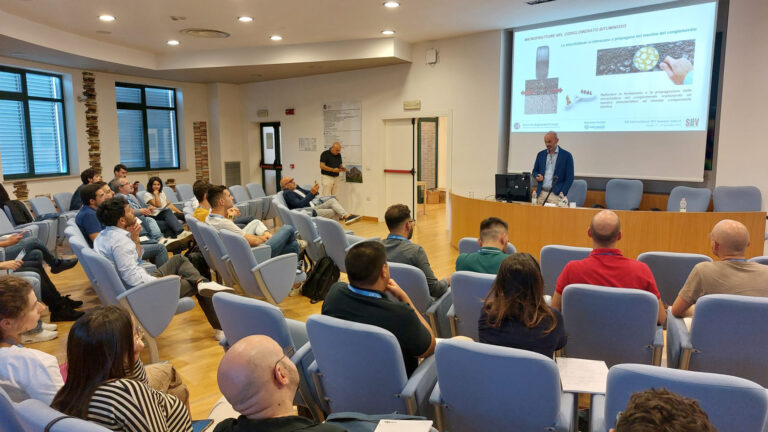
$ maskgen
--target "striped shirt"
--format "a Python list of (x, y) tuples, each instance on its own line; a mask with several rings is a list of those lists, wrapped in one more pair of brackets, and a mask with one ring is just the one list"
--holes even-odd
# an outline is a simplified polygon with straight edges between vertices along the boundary
[(134, 367), (131, 377), (120, 379), (103, 384), (96, 389), (89, 404), (87, 420), (101, 425), (111, 430), (130, 432), (173, 432), (177, 431), (192, 432), (191, 420), (187, 408), (177, 397), (163, 393), (150, 387), (143, 365), (139, 359)]

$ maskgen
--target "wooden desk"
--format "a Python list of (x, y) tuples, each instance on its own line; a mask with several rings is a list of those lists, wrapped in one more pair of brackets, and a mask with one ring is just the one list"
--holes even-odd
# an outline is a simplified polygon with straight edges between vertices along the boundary
[[(451, 245), (456, 247), (460, 237), (478, 237), (480, 221), (491, 216), (499, 217), (509, 223), (509, 239), (519, 251), (528, 252), (538, 257), (542, 246), (553, 244), (587, 247), (592, 247), (587, 232), (591, 218), (602, 209), (582, 208), (563, 208), (534, 206), (528, 203), (506, 203), (470, 198), (450, 193), (450, 225)], [(747, 250), (747, 258), (762, 255), (764, 234), (766, 227), (766, 212), (681, 213), (675, 212), (630, 211), (616, 211), (621, 221), (622, 238), (617, 245), (627, 257), (635, 258), (641, 253), (651, 251), (683, 252), (704, 254), (713, 257), (708, 236), (713, 226), (722, 219), (738, 220), (746, 225), (750, 233), (751, 244)]]

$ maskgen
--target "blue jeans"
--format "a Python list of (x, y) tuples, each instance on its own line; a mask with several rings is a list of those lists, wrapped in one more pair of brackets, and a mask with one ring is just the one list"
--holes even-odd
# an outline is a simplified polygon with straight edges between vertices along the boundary
[(289, 225), (285, 225), (279, 228), (266, 243), (271, 247), (271, 257), (274, 257), (290, 253), (299, 253), (299, 246), (295, 238), (295, 228)]
[(141, 221), (142, 225), (142, 230), (141, 235), (147, 235), (150, 239), (155, 240), (159, 240), (163, 235), (157, 223), (153, 218), (142, 215), (137, 215), (137, 218)]
[(163, 208), (158, 215), (151, 217), (158, 221), (163, 221), (167, 224), (168, 228), (173, 234), (174, 237), (181, 233), (184, 229), (182, 224), (172, 211), (167, 208)]
[(54, 265), (56, 261), (56, 258), (39, 239), (35, 238), (27, 237), (22, 239), (14, 245), (9, 246), (5, 248), (5, 259), (10, 260), (15, 259), (22, 250), (26, 250), (27, 256), (24, 257), (24, 261), (27, 261), (29, 253), (34, 250), (39, 250), (42, 255), (42, 259), (49, 265)]
[(156, 243), (143, 243), (141, 244), (143, 251), (142, 259), (148, 260), (153, 263), (157, 268), (169, 261), (168, 253), (164, 245)]

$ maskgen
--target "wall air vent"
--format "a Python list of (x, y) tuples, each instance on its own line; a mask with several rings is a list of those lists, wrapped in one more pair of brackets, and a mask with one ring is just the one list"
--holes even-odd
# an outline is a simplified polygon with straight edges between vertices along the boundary
[(191, 28), (181, 29), (180, 32), (182, 34), (194, 37), (205, 38), (228, 38), (231, 34), (221, 31), (209, 29)]

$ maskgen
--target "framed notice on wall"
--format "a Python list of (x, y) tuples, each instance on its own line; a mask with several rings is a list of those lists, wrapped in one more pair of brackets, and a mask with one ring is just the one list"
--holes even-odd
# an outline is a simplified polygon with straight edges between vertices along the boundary
[(334, 142), (339, 142), (342, 147), (342, 156), (344, 165), (347, 169), (346, 176), (341, 176), (345, 181), (355, 183), (363, 183), (362, 168), (361, 115), (361, 102), (336, 102), (323, 104), (324, 138), (323, 149), (329, 149)]

